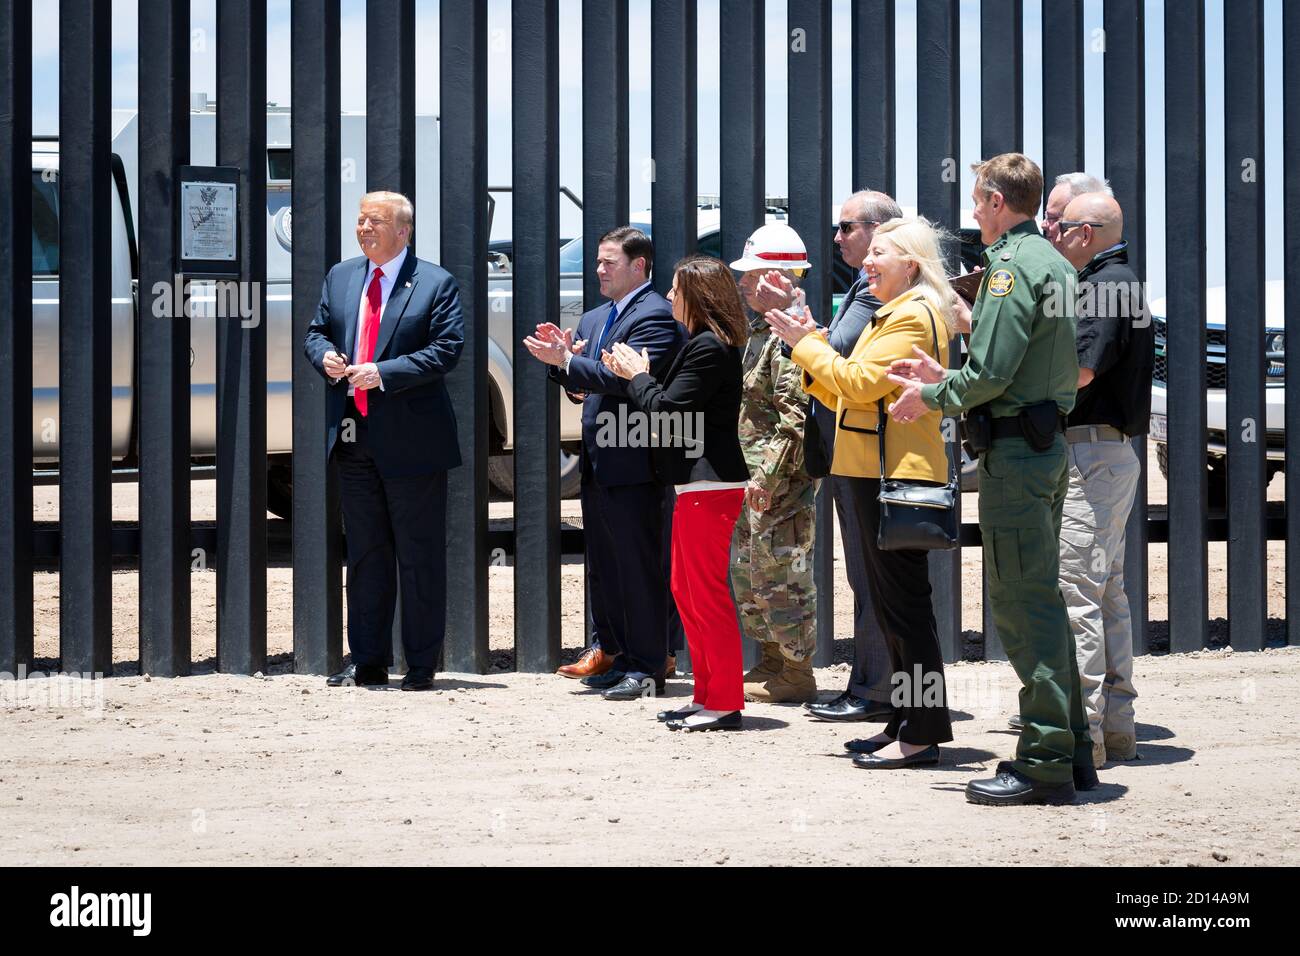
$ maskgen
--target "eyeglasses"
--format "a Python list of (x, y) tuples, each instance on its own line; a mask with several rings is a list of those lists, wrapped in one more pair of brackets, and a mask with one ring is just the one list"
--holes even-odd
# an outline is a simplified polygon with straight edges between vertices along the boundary
[(1086, 225), (1095, 228), (1101, 228), (1105, 224), (1091, 221), (1075, 221), (1060, 219), (1058, 222), (1060, 235), (1062, 235), (1076, 227)]
[(1045, 214), (1042, 221), (1044, 226), (1047, 227), (1057, 224), (1061, 222), (1061, 217), (1058, 215)]
[(854, 225), (857, 224), (876, 226), (880, 225), (881, 221), (871, 220), (843, 220), (836, 224), (836, 230), (843, 235), (848, 235), (852, 233)]

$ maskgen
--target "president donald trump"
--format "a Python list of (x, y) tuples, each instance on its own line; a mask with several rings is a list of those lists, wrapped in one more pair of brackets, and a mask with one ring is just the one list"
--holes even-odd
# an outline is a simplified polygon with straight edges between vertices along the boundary
[(455, 417), (444, 383), (463, 347), (463, 325), (458, 288), (449, 272), (410, 253), (414, 210), (408, 198), (395, 192), (371, 192), (362, 197), (355, 232), (363, 255), (334, 265), (325, 278), (318, 311), (306, 334), (304, 353), (331, 385), (327, 392), (327, 449), (338, 470), (347, 549), (348, 640), (353, 664), (328, 679), (329, 686), (386, 685), (392, 660), (391, 637), (400, 575), (402, 643), (408, 668), (401, 690), (431, 690), (445, 634), (445, 519), (448, 470), (460, 464)]

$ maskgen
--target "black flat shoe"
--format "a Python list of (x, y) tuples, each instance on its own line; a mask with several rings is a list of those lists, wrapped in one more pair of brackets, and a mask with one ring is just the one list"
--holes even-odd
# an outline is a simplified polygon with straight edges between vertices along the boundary
[(812, 716), (823, 721), (854, 722), (863, 721), (886, 722), (893, 717), (893, 708), (889, 705), (860, 699), (850, 693), (825, 704), (807, 704), (807, 712)]
[(815, 706), (825, 707), (838, 705), (847, 698), (853, 696), (849, 690), (845, 690), (832, 699), (824, 702), (813, 701), (809, 701), (802, 704), (803, 709), (808, 710)]
[(654, 681), (648, 677), (639, 679), (631, 676), (625, 676), (621, 681), (601, 692), (603, 699), (613, 701), (630, 701), (648, 697), (661, 696), (665, 690), (665, 684), (663, 680)]
[(1075, 791), (1082, 792), (1092, 790), (1099, 786), (1099, 778), (1094, 765), (1074, 765), (1072, 769), (1073, 781)]
[(661, 722), (665, 722), (679, 720), (683, 720), (688, 716), (697, 712), (698, 709), (686, 709), (661, 711), (657, 715), (657, 719)]
[(410, 668), (401, 683), (401, 691), (425, 691), (432, 690), (434, 686), (434, 671), (429, 668)]
[(327, 687), (378, 686), (387, 686), (389, 682), (386, 668), (369, 665), (349, 664), (344, 670), (328, 677), (327, 682)]
[(685, 719), (667, 721), (666, 726), (671, 730), (680, 730), (688, 732), (722, 730), (738, 730), (742, 728), (742, 714), (738, 710), (719, 716), (688, 724)]
[(614, 687), (625, 679), (627, 675), (623, 671), (614, 669), (602, 674), (582, 678), (580, 682), (585, 686), (593, 689), (604, 690)]
[(899, 769), (913, 766), (936, 765), (940, 762), (940, 751), (938, 745), (931, 745), (910, 755), (895, 758), (883, 757), (876, 753), (857, 754), (852, 761), (856, 767), (868, 769)]
[(1058, 784), (1035, 780), (1016, 770), (1010, 761), (1002, 761), (997, 766), (996, 774), (993, 778), (970, 781), (965, 789), (968, 802), (984, 805), (1061, 805), (1073, 803), (1077, 794), (1072, 779)]
[(876, 741), (868, 739), (852, 739), (844, 743), (844, 746), (847, 751), (857, 754), (871, 754), (889, 745), (892, 741)]

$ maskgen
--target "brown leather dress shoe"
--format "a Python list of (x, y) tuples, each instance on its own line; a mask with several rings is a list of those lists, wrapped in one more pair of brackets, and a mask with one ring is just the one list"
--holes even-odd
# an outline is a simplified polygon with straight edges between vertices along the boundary
[(667, 657), (665, 669), (665, 678), (673, 678), (677, 676), (676, 667), (676, 656), (671, 654)]
[(614, 666), (614, 657), (605, 654), (600, 647), (589, 647), (574, 664), (561, 666), (557, 670), (557, 674), (567, 678), (576, 679), (601, 675), (609, 671)]

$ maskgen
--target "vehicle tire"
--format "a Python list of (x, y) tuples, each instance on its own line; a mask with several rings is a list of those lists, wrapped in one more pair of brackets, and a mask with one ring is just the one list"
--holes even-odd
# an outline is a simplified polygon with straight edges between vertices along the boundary
[[(513, 456), (509, 454), (488, 457), (488, 473), (491, 484), (503, 495), (513, 496), (514, 488)], [(581, 483), (580, 462), (578, 455), (569, 453), (562, 449), (560, 464), (560, 495), (562, 499), (574, 498), (578, 497)]]
[(288, 520), (292, 519), (292, 471), (291, 466), (282, 464), (273, 464), (267, 467), (267, 510), (279, 517)]

